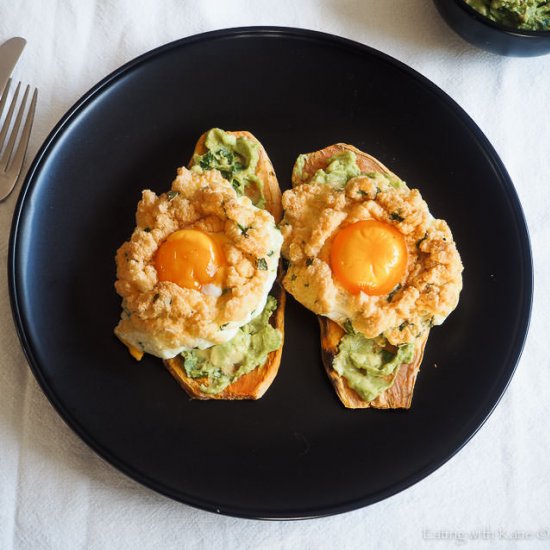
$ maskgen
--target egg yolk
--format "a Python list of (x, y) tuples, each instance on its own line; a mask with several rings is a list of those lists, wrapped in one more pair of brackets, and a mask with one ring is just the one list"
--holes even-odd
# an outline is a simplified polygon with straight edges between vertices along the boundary
[(209, 233), (198, 230), (185, 229), (174, 232), (162, 243), (157, 252), (154, 261), (159, 281), (170, 281), (184, 288), (200, 290), (203, 285), (210, 284), (222, 286), (225, 275), (226, 262), (222, 247), (223, 234)]
[(354, 223), (341, 229), (336, 235), (333, 241), (330, 252), (330, 265), (335, 278), (349, 291), (354, 294), (362, 291), (369, 295), (382, 295), (391, 292), (396, 285), (402, 281), (405, 275), (407, 266), (407, 249), (404, 237), (396, 228), (388, 224), (374, 220), (367, 220)]

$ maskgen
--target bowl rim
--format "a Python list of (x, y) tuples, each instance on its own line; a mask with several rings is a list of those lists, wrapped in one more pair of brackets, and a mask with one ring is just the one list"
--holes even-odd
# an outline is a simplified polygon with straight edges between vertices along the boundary
[(481, 23), (500, 32), (522, 38), (546, 38), (550, 39), (550, 30), (525, 30), (503, 25), (492, 20), (480, 13), (467, 3), (466, 0), (453, 0), (455, 4), (457, 4), (459, 8), (463, 9), (469, 16), (474, 18)]

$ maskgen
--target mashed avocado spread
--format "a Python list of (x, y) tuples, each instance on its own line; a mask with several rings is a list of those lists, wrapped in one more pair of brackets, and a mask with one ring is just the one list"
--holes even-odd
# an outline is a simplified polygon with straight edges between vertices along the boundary
[(347, 181), (353, 177), (361, 175), (361, 172), (356, 162), (356, 155), (351, 151), (346, 151), (330, 158), (326, 168), (317, 170), (309, 183), (321, 183), (328, 184), (333, 187), (341, 188), (345, 187)]
[(282, 343), (282, 337), (280, 331), (272, 327), (269, 323), (269, 319), (277, 307), (277, 300), (269, 295), (263, 312), (249, 323), (240, 328), (236, 336), (226, 343), (214, 346), (204, 350), (194, 350), (182, 353), (185, 370), (188, 376), (195, 379), (202, 378), (208, 378), (208, 384), (201, 385), (201, 390), (206, 393), (213, 394), (219, 393), (239, 378), (265, 363), (268, 354), (278, 349)]
[(486, 17), (500, 24), (510, 27), (527, 30), (539, 30), (546, 31), (550, 30), (550, 0), (464, 0), (467, 4)]
[[(205, 145), (207, 152), (201, 155), (195, 154), (193, 158), (193, 170), (208, 170), (215, 169), (219, 170), (223, 177), (230, 182), (239, 195), (249, 194), (255, 196), (254, 204), (259, 208), (263, 208), (265, 204), (262, 181), (256, 175), (256, 170), (259, 159), (259, 147), (257, 143), (245, 137), (238, 137), (215, 127), (206, 133)], [(251, 185), (255, 188), (253, 194), (246, 188)]]
[(354, 390), (366, 401), (371, 401), (393, 385), (399, 366), (413, 361), (414, 351), (414, 343), (399, 345), (396, 352), (392, 352), (386, 349), (387, 342), (384, 337), (369, 339), (359, 333), (348, 333), (340, 340), (339, 351), (333, 362), (333, 367), (335, 371), (346, 379), (349, 386)]
[[(404, 182), (395, 176), (378, 172), (362, 172), (357, 163), (357, 155), (352, 151), (348, 150), (337, 154), (328, 159), (328, 163), (325, 169), (318, 169), (308, 183), (314, 183), (327, 184), (336, 189), (344, 189), (350, 179), (359, 176), (366, 176), (373, 179), (382, 178), (386, 180), (391, 186), (397, 189), (405, 186)], [(296, 172), (300, 178), (303, 172), (303, 167), (307, 158), (307, 154), (303, 154), (298, 157), (295, 167)]]

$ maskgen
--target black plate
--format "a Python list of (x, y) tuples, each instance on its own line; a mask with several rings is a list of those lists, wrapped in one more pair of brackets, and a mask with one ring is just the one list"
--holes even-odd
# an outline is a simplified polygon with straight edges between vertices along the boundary
[[(377, 501), (406, 488), (432, 472), (462, 447), (486, 419), (510, 380), (526, 336), (532, 293), (532, 271), (529, 241), (524, 218), (512, 183), (494, 150), (474, 123), (449, 97), (423, 77), (384, 54), (347, 40), (309, 31), (274, 28), (255, 28), (214, 32), (174, 42), (130, 62), (97, 85), (72, 108), (47, 139), (31, 167), (15, 212), (9, 257), (10, 289), (14, 316), (26, 355), (42, 388), (62, 417), (85, 442), (117, 468), (154, 490), (194, 506), (231, 515), (264, 518), (311, 517), (348, 511)], [(178, 166), (187, 163), (198, 135), (210, 127), (250, 130), (263, 142), (273, 161), (283, 188), (287, 187), (295, 156), (342, 140), (374, 155), (412, 185), (419, 188), (436, 216), (449, 220), (465, 264), (464, 287), (460, 305), (443, 326), (432, 330), (411, 411), (347, 410), (340, 404), (322, 369), (316, 317), (291, 300), (287, 310), (287, 333), (280, 374), (264, 398), (257, 402), (199, 402), (189, 400), (157, 359), (148, 356), (138, 365), (111, 333), (120, 313), (120, 300), (113, 290), (115, 250), (131, 233), (141, 189), (167, 190)]]

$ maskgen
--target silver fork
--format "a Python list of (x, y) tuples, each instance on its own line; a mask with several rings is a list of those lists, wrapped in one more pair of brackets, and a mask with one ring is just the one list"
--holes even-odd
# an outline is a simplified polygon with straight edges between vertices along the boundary
[[(19, 82), (11, 101), (0, 132), (0, 201), (5, 200), (13, 189), (20, 175), (29, 140), (35, 112), (37, 99), (37, 90), (35, 87), (20, 136), (18, 136), (23, 119), (30, 90), (29, 84), (26, 88), (14, 122), (10, 130), (10, 125), (15, 109), (21, 86), (21, 82)], [(0, 101), (0, 121), (7, 102), (8, 95), (11, 84), (11, 78), (6, 85)], [(7, 145), (3, 151), (6, 136), (8, 138)]]

